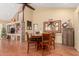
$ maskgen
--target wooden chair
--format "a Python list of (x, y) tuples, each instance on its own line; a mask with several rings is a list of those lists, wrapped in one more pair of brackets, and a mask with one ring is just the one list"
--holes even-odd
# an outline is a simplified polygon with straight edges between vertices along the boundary
[(50, 49), (51, 43), (51, 37), (50, 33), (43, 33), (42, 38), (42, 43), (41, 43), (43, 50), (46, 46), (49, 50)]
[(51, 32), (51, 42), (52, 40), (51, 45), (53, 45), (53, 46), (55, 50), (55, 33), (53, 32)]
[(55, 50), (55, 31), (49, 31), (47, 32), (51, 34), (51, 46), (52, 44)]
[(51, 34), (49, 33), (43, 33), (42, 36), (42, 40), (41, 44), (42, 48), (42, 55), (44, 55), (44, 51), (46, 48), (49, 52), (52, 46), (51, 45)]
[(33, 43), (31, 44), (35, 44), (35, 47), (37, 47), (36, 44), (38, 44), (34, 41), (32, 41), (31, 35), (27, 32), (26, 31), (27, 39), (27, 45), (28, 49), (27, 47), (27, 53), (29, 53), (30, 44)]

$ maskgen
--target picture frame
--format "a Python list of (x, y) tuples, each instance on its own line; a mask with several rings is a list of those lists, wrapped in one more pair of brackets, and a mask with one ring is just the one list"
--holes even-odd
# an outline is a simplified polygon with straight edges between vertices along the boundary
[(27, 21), (27, 30), (32, 30), (32, 22), (28, 20)]

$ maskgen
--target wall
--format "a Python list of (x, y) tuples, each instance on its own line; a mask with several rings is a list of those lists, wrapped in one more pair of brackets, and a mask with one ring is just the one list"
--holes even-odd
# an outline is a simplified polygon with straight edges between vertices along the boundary
[(0, 19), (0, 24), (5, 24), (9, 22), (9, 21), (4, 20)]
[(33, 21), (33, 10), (27, 7), (26, 6), (24, 12), (24, 16), (25, 26), (25, 30), (29, 32), (32, 32), (32, 30), (27, 30), (27, 20), (32, 21)]
[(75, 48), (78, 52), (79, 50), (79, 8), (78, 6), (74, 13), (74, 24), (75, 36)]
[[(38, 24), (38, 27), (40, 31), (43, 31), (43, 23), (44, 21), (48, 21), (49, 19), (58, 20), (62, 20), (60, 21), (64, 22), (68, 20), (71, 20), (72, 26), (73, 24), (74, 14), (74, 10), (76, 9), (69, 8), (71, 9), (67, 8), (38, 8), (34, 11), (33, 18), (33, 23)], [(57, 33), (56, 36), (56, 42), (58, 43), (62, 43), (62, 33)]]
[[(24, 11), (24, 15), (25, 27), (25, 32), (27, 32), (31, 33), (33, 31), (31, 30), (27, 30), (27, 20), (31, 21), (32, 23), (33, 19), (33, 10), (27, 7), (25, 7)], [(25, 34), (25, 38), (28, 38), (26, 36)]]

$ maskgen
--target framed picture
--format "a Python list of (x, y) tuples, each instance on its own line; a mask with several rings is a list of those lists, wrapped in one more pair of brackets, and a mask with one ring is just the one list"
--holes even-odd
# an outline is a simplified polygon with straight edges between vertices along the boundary
[(32, 22), (31, 21), (27, 21), (27, 30), (32, 30)]

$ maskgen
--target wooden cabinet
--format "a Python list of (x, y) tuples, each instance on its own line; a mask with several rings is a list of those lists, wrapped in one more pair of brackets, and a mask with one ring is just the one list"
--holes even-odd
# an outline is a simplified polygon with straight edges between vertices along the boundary
[(72, 28), (65, 28), (64, 30), (63, 28), (62, 39), (62, 44), (65, 45), (70, 46), (74, 46), (74, 29)]

